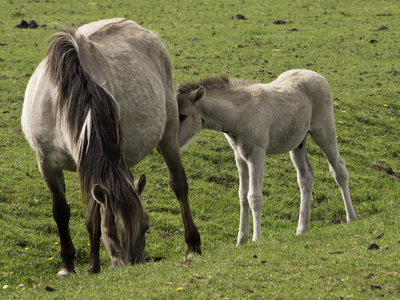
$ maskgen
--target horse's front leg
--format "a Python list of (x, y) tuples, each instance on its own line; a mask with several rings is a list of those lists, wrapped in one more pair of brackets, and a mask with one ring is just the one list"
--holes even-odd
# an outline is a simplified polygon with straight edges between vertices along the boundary
[(99, 273), (100, 271), (100, 263), (99, 254), (100, 244), (101, 230), (101, 226), (100, 222), (101, 222), (100, 210), (99, 206), (96, 201), (91, 200), (89, 204), (88, 209), (86, 215), (86, 219), (85, 221), (87, 230), (89, 235), (90, 249), (90, 254), (89, 263), (86, 271), (90, 274)]
[(261, 216), (263, 201), (262, 188), (262, 184), (264, 172), (265, 151), (263, 149), (254, 147), (250, 156), (248, 159), (249, 177), (249, 191), (247, 196), (250, 207), (253, 217), (253, 241), (261, 239)]
[(249, 189), (249, 173), (247, 163), (244, 159), (242, 159), (239, 153), (235, 151), (236, 162), (238, 170), (239, 176), (239, 189), (240, 211), (240, 217), (238, 237), (237, 242), (237, 246), (244, 243), (248, 240), (249, 234), (249, 220), (250, 210), (249, 203), (247, 198)]
[(70, 208), (66, 201), (64, 176), (62, 170), (56, 167), (49, 161), (40, 154), (38, 152), (37, 156), (38, 164), (42, 175), (47, 184), (51, 194), (53, 206), (53, 217), (57, 225), (59, 233), (61, 250), (60, 252), (62, 263), (58, 276), (62, 276), (69, 275), (74, 272), (74, 267), (75, 249), (71, 237), (69, 228)]
[(197, 254), (201, 254), (201, 246), (200, 235), (194, 222), (190, 208), (188, 197), (188, 187), (186, 175), (181, 161), (179, 148), (177, 138), (176, 136), (173, 137), (165, 138), (159, 143), (158, 148), (167, 166), (169, 180), (169, 184), (178, 199), (180, 210), (185, 231), (185, 242), (187, 243), (189, 255)]
[(291, 151), (290, 154), (291, 159), (296, 169), (298, 182), (300, 188), (301, 196), (301, 200), (299, 216), (299, 220), (296, 234), (301, 234), (307, 232), (308, 230), (310, 218), (310, 210), (312, 193), (313, 183), (313, 178), (314, 172), (309, 160), (306, 149), (304, 140), (302, 148), (297, 148)]

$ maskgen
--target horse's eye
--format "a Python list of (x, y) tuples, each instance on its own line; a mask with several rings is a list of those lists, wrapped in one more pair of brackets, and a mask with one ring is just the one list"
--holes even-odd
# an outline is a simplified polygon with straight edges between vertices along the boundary
[(187, 115), (183, 115), (181, 114), (180, 113), (179, 118), (180, 123), (184, 121), (187, 117)]

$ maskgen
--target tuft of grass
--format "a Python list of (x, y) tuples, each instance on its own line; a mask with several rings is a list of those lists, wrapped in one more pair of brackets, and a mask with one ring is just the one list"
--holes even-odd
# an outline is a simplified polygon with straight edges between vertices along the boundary
[[(183, 0), (117, 2), (112, 0), (92, 2), (72, 1), (31, 1), (23, 3), (1, 0), (0, 18), (0, 225), (0, 298), (50, 299), (59, 298), (180, 298), (184, 299), (229, 298), (317, 299), (322, 298), (399, 298), (399, 289), (399, 181), (400, 165), (398, 156), (400, 72), (398, 56), (398, 17), (400, 9), (396, 1), (283, 1), (268, 3), (252, 0), (219, 0), (214, 2)], [(35, 156), (21, 133), (20, 119), (25, 87), (32, 73), (45, 54), (48, 38), (61, 23), (72, 26), (112, 17), (123, 17), (134, 20), (144, 27), (158, 33), (170, 53), (175, 83), (198, 80), (210, 75), (225, 74), (232, 77), (269, 83), (287, 69), (304, 68), (320, 72), (330, 83), (333, 95), (339, 148), (350, 174), (350, 192), (359, 221), (345, 224), (343, 203), (338, 189), (328, 170), (328, 164), (317, 146), (309, 139), (307, 146), (315, 173), (310, 232), (300, 236), (295, 236), (299, 207), (299, 194), (295, 172), (288, 154), (266, 157), (263, 189), (264, 200), (262, 224), (263, 239), (257, 243), (250, 242), (240, 247), (235, 247), (239, 220), (238, 177), (233, 153), (221, 133), (205, 131), (197, 135), (181, 155), (189, 181), (191, 208), (203, 242), (203, 255), (188, 259), (185, 255), (186, 248), (178, 205), (168, 185), (166, 169), (156, 150), (132, 170), (134, 177), (146, 172), (148, 182), (144, 195), (144, 204), (149, 213), (151, 226), (147, 235), (146, 264), (112, 271), (106, 249), (101, 248), (101, 273), (92, 277), (86, 274), (89, 250), (80, 191), (76, 173), (66, 173), (67, 198), (71, 208), (71, 233), (77, 251), (76, 264), (77, 275), (66, 278), (57, 278), (60, 262), (57, 229), (51, 213), (51, 198), (37, 167)], [(22, 19), (38, 21), (39, 29), (13, 29)], [(246, 19), (231, 18), (242, 14)], [(369, 250), (371, 243), (378, 246)]]

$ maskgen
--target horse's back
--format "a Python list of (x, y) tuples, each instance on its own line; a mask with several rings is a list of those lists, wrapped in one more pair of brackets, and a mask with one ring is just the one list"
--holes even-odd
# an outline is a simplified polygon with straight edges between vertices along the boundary
[[(137, 163), (151, 152), (162, 138), (165, 128), (169, 112), (168, 107), (174, 108), (174, 91), (171, 68), (168, 52), (156, 35), (140, 26), (134, 22), (123, 19), (112, 19), (99, 21), (82, 26), (73, 32), (74, 41), (82, 68), (97, 84), (107, 90), (118, 104), (121, 124), (124, 134), (126, 149), (126, 159), (129, 165)], [(53, 85), (49, 77), (45, 58), (34, 73), (28, 85), (24, 105), (23, 124), (24, 132), (31, 144), (37, 151), (37, 146), (44, 147), (55, 153), (62, 153), (62, 160), (71, 158), (68, 135), (62, 132), (57, 124), (57, 119), (53, 117), (55, 104), (58, 96), (57, 88)], [(52, 139), (43, 138), (44, 134), (39, 133), (46, 132)], [(178, 118), (173, 108), (173, 118)], [(37, 141), (38, 136), (42, 136), (43, 141)], [(44, 92), (38, 92), (41, 88)]]
[[(177, 108), (170, 110), (176, 106), (171, 66), (168, 53), (165, 47), (155, 34), (143, 28), (134, 22), (122, 19), (112, 19), (112, 20), (96, 22), (80, 27), (78, 31), (86, 36), (87, 38), (106, 59), (109, 77), (105, 80), (120, 108), (121, 122), (126, 142), (126, 159), (129, 165), (136, 164), (151, 152), (157, 145), (164, 133), (167, 122), (177, 118)], [(93, 53), (88, 53), (87, 57), (91, 57)], [(88, 63), (88, 68), (94, 64)]]
[[(148, 155), (151, 150), (155, 148), (162, 137), (167, 122), (168, 114), (175, 113), (167, 110), (167, 107), (176, 107), (171, 66), (167, 50), (155, 34), (143, 28), (134, 22), (121, 19), (114, 19), (106, 22), (94, 23), (81, 27), (78, 31), (88, 35), (87, 37), (106, 58), (113, 75), (109, 80), (113, 87), (113, 96), (120, 106), (121, 122), (126, 141), (126, 156), (128, 164), (135, 164)], [(171, 118), (177, 120), (177, 115)]]
[[(135, 66), (140, 61), (142, 65), (146, 65), (146, 69), (150, 69), (154, 73), (158, 72), (165, 76), (165, 72), (171, 72), (169, 57), (168, 53), (165, 47), (154, 33), (142, 27), (133, 21), (122, 19), (112, 19), (108, 20), (103, 20), (84, 25), (78, 28), (77, 32), (85, 36), (91, 42), (98, 48), (111, 64), (116, 59), (120, 65), (127, 66), (120, 59), (122, 56)], [(156, 76), (159, 74), (152, 74)]]

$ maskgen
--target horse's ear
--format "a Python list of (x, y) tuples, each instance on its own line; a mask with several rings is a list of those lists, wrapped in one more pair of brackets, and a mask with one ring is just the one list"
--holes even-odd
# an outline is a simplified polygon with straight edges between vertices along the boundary
[(200, 87), (194, 92), (195, 94), (194, 98), (194, 102), (197, 102), (203, 98), (206, 92), (206, 89), (202, 86)]
[(143, 192), (145, 188), (146, 182), (146, 175), (144, 174), (142, 174), (139, 179), (134, 182), (134, 186), (139, 195), (140, 196)]
[(107, 190), (103, 187), (97, 184), (93, 187), (92, 192), (92, 194), (95, 201), (102, 205), (105, 205), (106, 199)]

